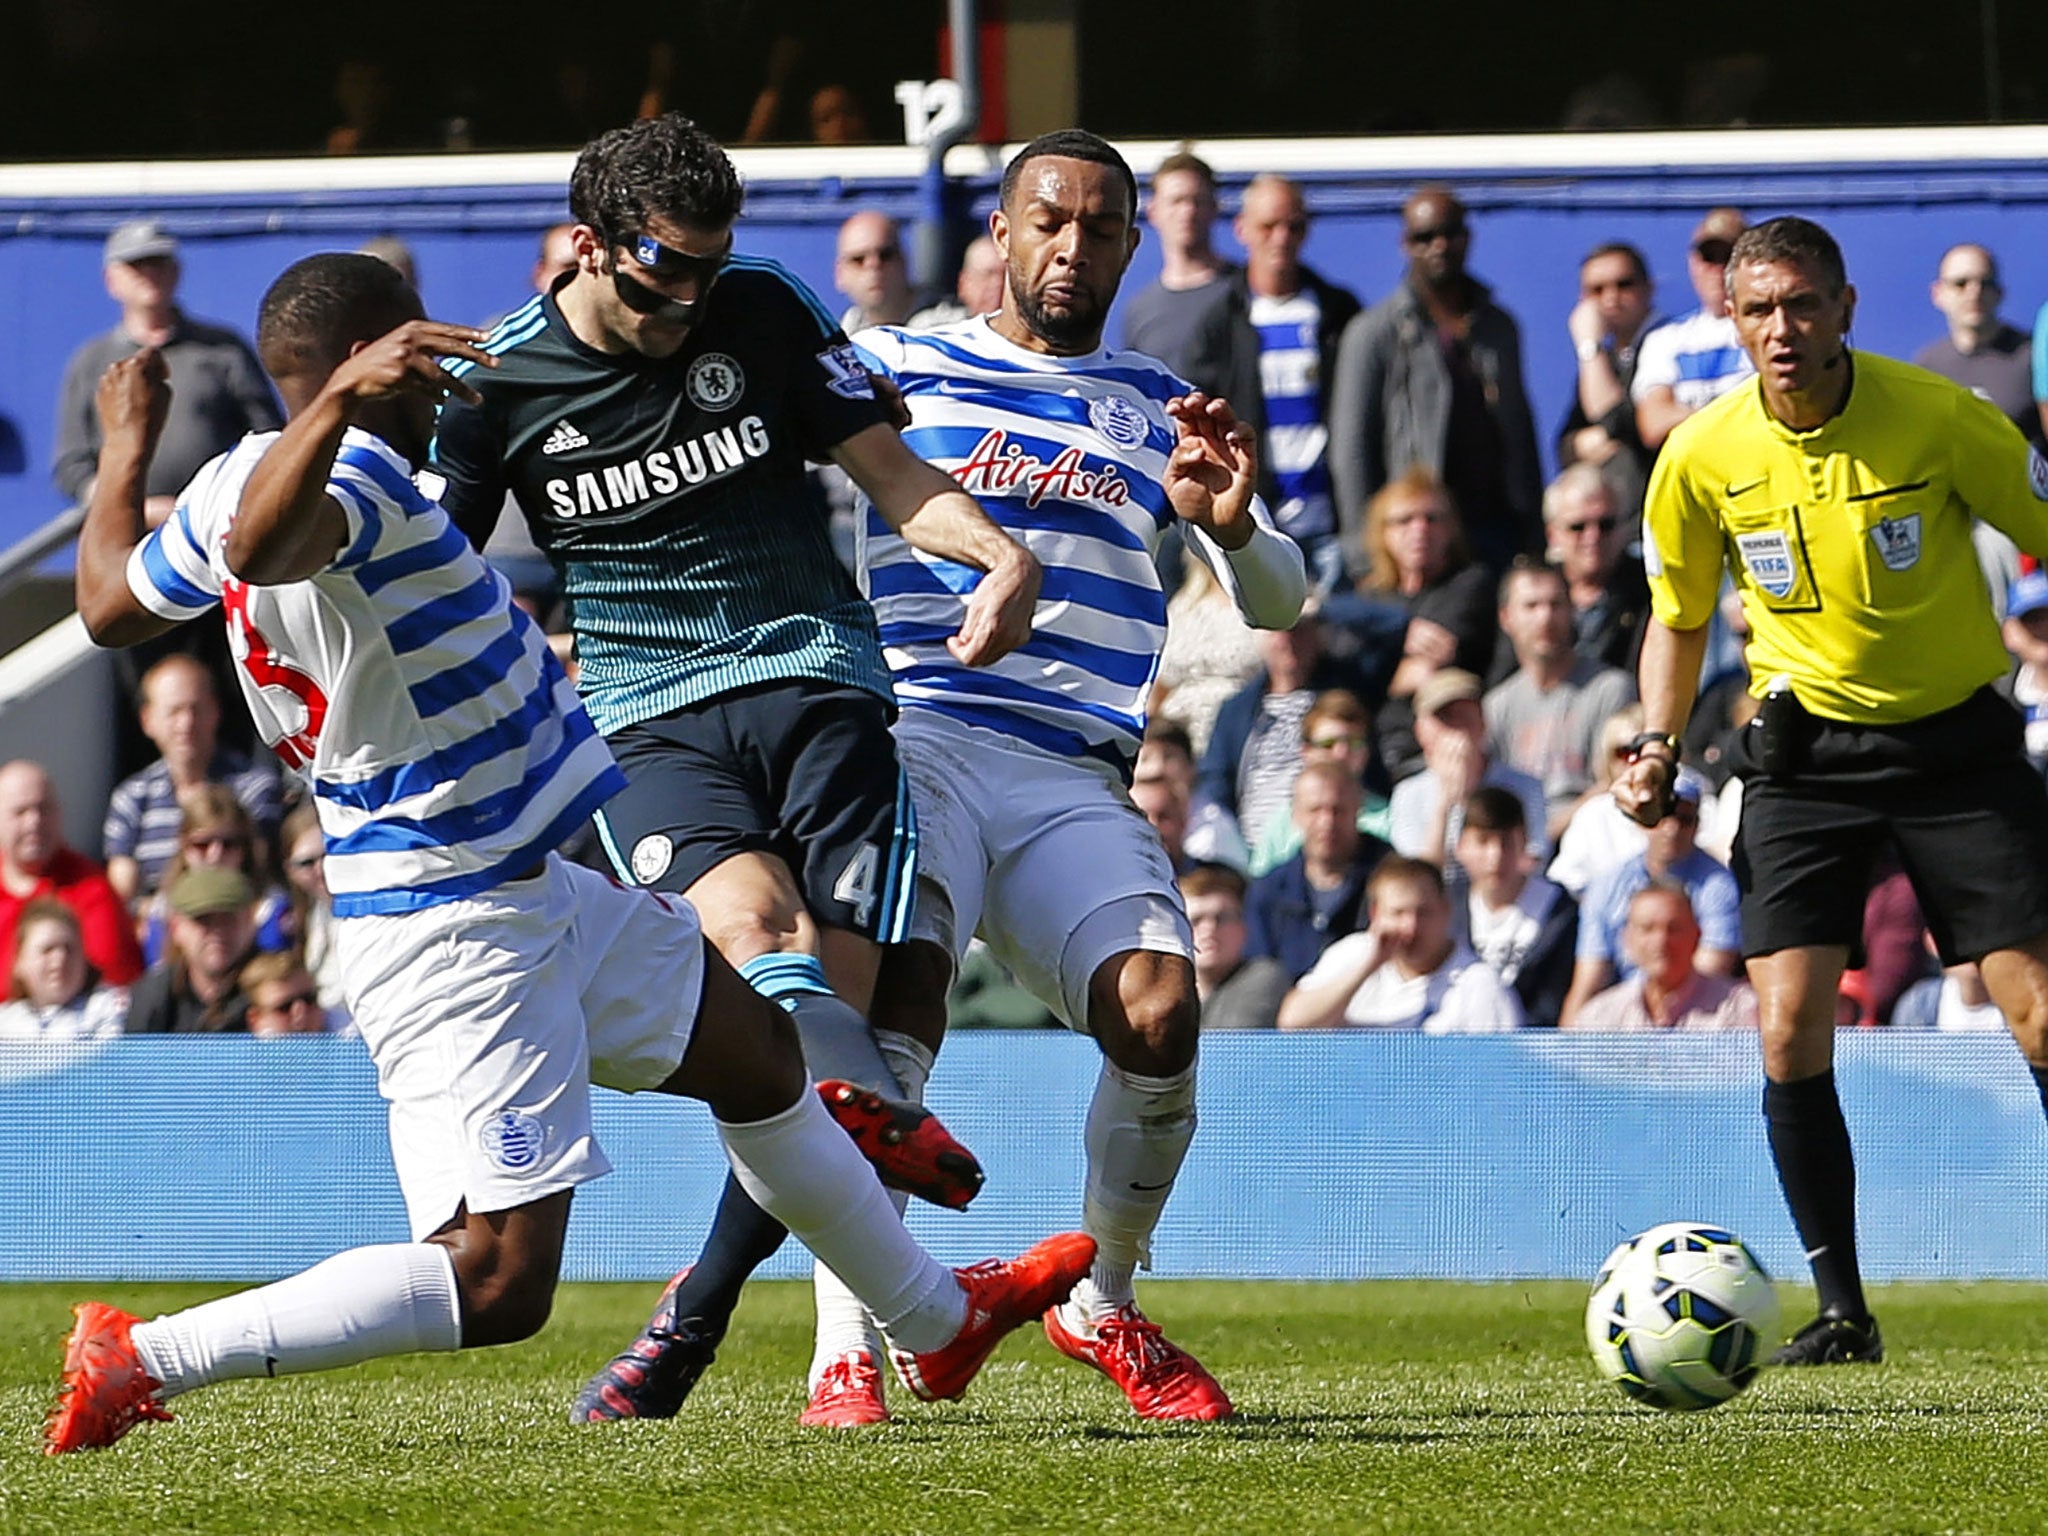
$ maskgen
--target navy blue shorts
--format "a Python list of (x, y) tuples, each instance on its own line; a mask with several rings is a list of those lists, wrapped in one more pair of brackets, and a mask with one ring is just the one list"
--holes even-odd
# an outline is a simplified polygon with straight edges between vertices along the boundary
[(771, 853), (789, 867), (816, 921), (888, 944), (906, 937), (915, 887), (915, 821), (890, 730), (891, 704), (866, 690), (818, 681), (790, 680), (759, 685), (624, 728), (607, 739), (629, 783), (597, 816), (600, 835), (620, 878), (659, 890), (683, 892), (726, 859), (746, 851)]

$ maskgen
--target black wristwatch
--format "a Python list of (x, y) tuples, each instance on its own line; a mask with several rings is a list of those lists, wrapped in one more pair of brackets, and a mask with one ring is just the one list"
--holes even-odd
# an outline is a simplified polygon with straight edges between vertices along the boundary
[(1633, 762), (1639, 759), (1644, 748), (1653, 744), (1662, 744), (1671, 752), (1671, 765), (1675, 771), (1683, 750), (1683, 743), (1678, 736), (1665, 732), (1646, 731), (1635, 736), (1626, 743), (1623, 749), (1629, 761)]
[(1651, 826), (1674, 813), (1677, 801), (1677, 783), (1682, 743), (1675, 735), (1651, 731), (1642, 733), (1630, 740), (1624, 747), (1627, 761), (1632, 764), (1642, 761), (1642, 751), (1649, 745), (1661, 743), (1671, 751), (1669, 760), (1652, 756), (1649, 761), (1666, 763), (1667, 771), (1657, 805), (1657, 814)]

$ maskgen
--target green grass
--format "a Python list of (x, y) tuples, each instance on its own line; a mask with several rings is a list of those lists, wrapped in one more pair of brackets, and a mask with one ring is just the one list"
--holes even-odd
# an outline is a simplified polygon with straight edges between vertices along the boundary
[[(51, 1460), (36, 1454), (73, 1287), (0, 1287), (0, 1533), (478, 1533), (708, 1533), (1251, 1532), (1671, 1532), (2037, 1532), (2048, 1528), (2048, 1288), (2010, 1285), (1893, 1287), (1876, 1297), (1893, 1358), (1881, 1366), (1766, 1374), (1748, 1395), (1710, 1414), (1658, 1415), (1593, 1378), (1580, 1333), (1583, 1288), (1565, 1284), (1151, 1285), (1143, 1299), (1234, 1391), (1240, 1418), (1217, 1426), (1140, 1425), (1108, 1383), (1026, 1334), (1008, 1343), (962, 1403), (928, 1408), (892, 1393), (897, 1422), (874, 1430), (823, 1434), (795, 1426), (808, 1347), (808, 1290), (788, 1283), (755, 1286), (719, 1364), (674, 1422), (577, 1428), (563, 1414), (580, 1379), (638, 1326), (656, 1286), (570, 1286), (542, 1337), (524, 1346), (457, 1357), (414, 1357), (323, 1376), (230, 1384), (181, 1399), (176, 1425), (144, 1425), (112, 1451)], [(151, 1314), (204, 1298), (207, 1287), (101, 1287), (103, 1298)], [(1804, 1316), (1808, 1298), (1786, 1290), (1786, 1319)]]

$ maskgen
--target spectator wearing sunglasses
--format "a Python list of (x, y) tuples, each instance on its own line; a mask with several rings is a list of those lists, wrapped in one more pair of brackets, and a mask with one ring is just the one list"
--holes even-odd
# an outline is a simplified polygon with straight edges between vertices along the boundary
[(247, 877), (258, 894), (251, 902), (257, 948), (267, 952), (286, 948), (293, 938), (293, 915), (285, 890), (267, 878), (269, 855), (265, 841), (229, 786), (207, 781), (185, 792), (179, 800), (181, 815), (176, 843), (160, 890), (143, 905), (141, 940), (145, 962), (153, 967), (165, 958), (173, 911), (166, 894), (184, 870), (196, 868), (232, 869)]
[(1692, 234), (1687, 257), (1688, 274), (1701, 304), (1698, 309), (1650, 330), (1641, 344), (1631, 389), (1640, 441), (1654, 455), (1677, 423), (1756, 372), (1738, 339), (1728, 307), (1725, 273), (1735, 238), (1747, 227), (1745, 215), (1730, 206), (1710, 209)]
[(1562, 574), (1570, 601), (1573, 650), (1583, 659), (1633, 671), (1640, 647), (1644, 616), (1648, 610), (1648, 590), (1641, 562), (1628, 556), (1632, 518), (1624, 517), (1610, 479), (1600, 470), (1583, 461), (1566, 467), (1546, 490), (1543, 503), (1548, 561)]
[(1637, 368), (1640, 343), (1663, 318), (1654, 311), (1652, 283), (1642, 251), (1623, 242), (1601, 244), (1583, 259), (1580, 270), (1580, 298), (1566, 320), (1577, 358), (1571, 405), (1558, 434), (1557, 455), (1559, 465), (1589, 464), (1606, 476), (1634, 534), (1653, 456), (1639, 437), (1630, 390)]
[(851, 303), (840, 319), (840, 328), (849, 335), (873, 325), (904, 324), (918, 307), (918, 299), (912, 288), (900, 231), (895, 220), (877, 211), (864, 210), (847, 217), (838, 230), (833, 281), (838, 292)]
[(1929, 297), (1946, 322), (1946, 336), (1926, 344), (1913, 358), (1914, 363), (1966, 387), (1996, 404), (2037, 448), (2043, 441), (2043, 419), (2034, 399), (2031, 335), (2008, 323), (1998, 311), (2004, 294), (1996, 257), (1983, 245), (1962, 242), (1949, 248), (1941, 258)]
[(241, 991), (247, 1000), (246, 1016), (249, 1034), (261, 1038), (324, 1034), (336, 1028), (321, 1003), (317, 985), (296, 951), (258, 954), (243, 966), (240, 978)]
[(1341, 339), (1331, 388), (1330, 459), (1333, 490), (1355, 576), (1364, 577), (1362, 528), (1367, 502), (1380, 488), (1420, 464), (1445, 484), (1461, 513), (1473, 552), (1498, 574), (1515, 555), (1540, 548), (1541, 470), (1523, 375), (1518, 323), (1466, 269), (1471, 237), (1466, 207), (1448, 186), (1425, 186), (1410, 196), (1402, 210), (1402, 244), (1409, 267), (1396, 292), (1349, 322)]

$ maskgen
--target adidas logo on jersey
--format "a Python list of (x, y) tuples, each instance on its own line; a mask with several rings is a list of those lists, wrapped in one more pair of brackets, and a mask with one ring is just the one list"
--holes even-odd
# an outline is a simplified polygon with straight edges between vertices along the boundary
[(589, 438), (564, 418), (558, 422), (542, 445), (543, 454), (551, 456), (589, 445)]

